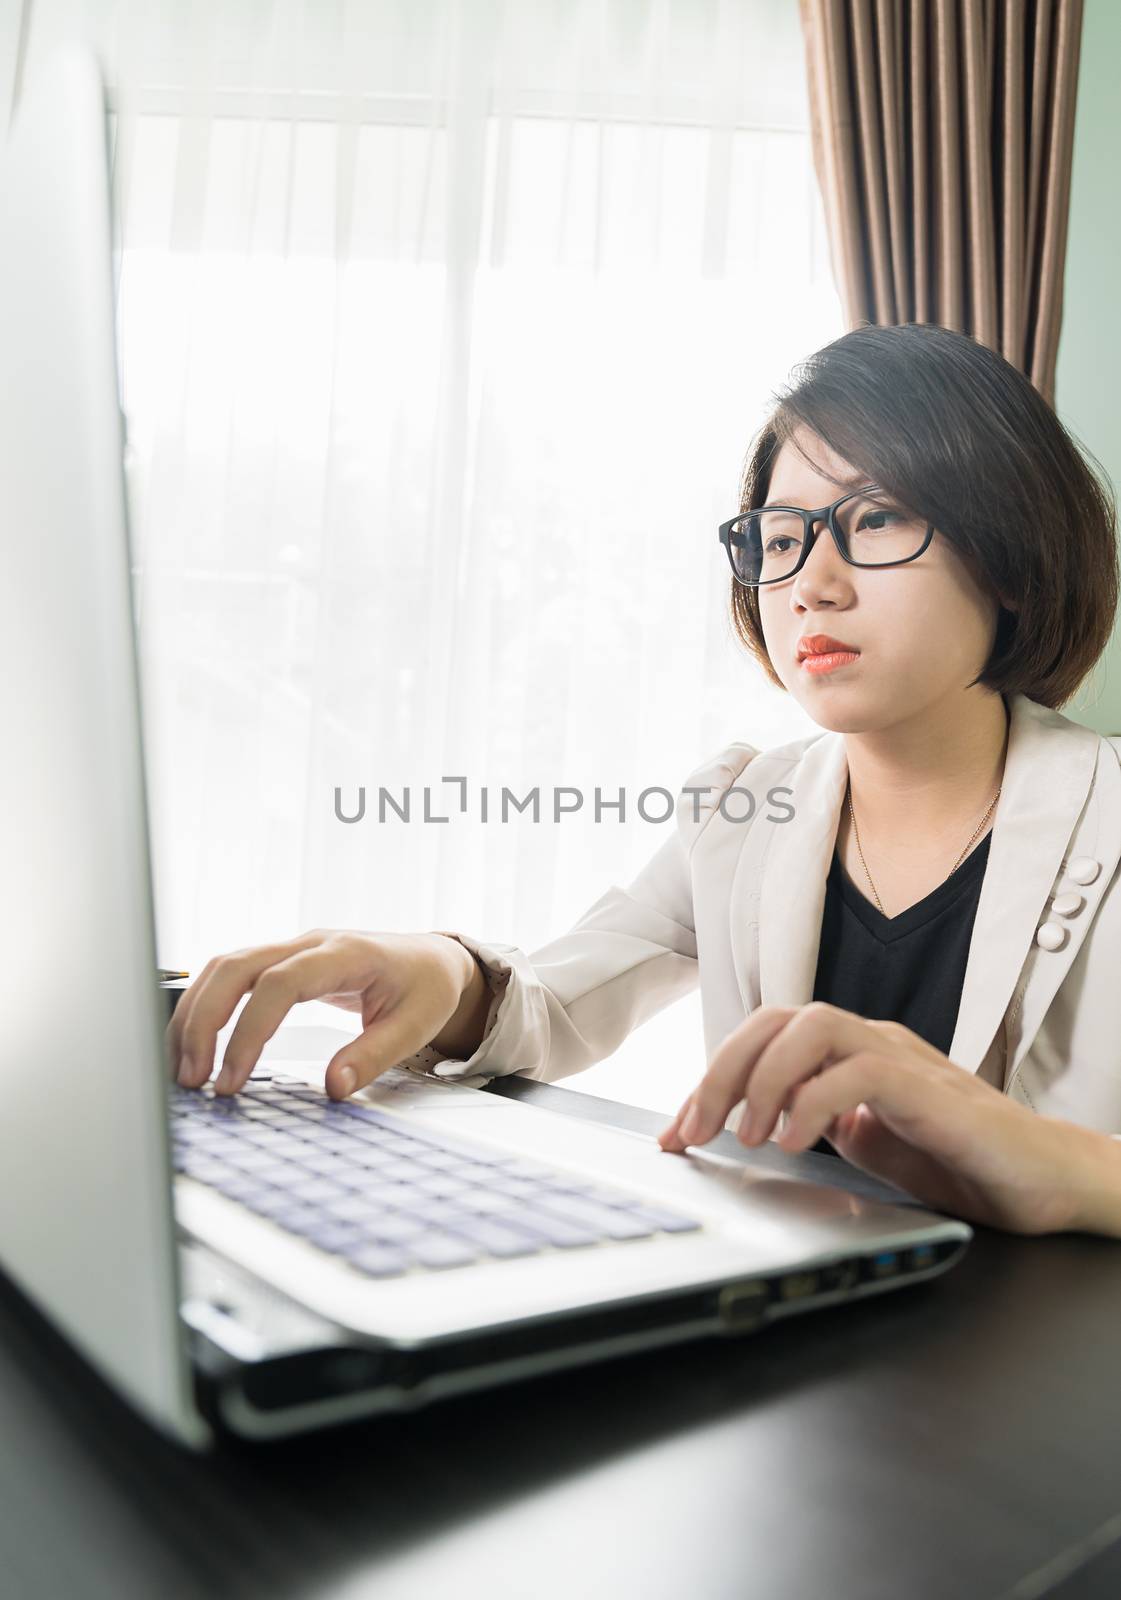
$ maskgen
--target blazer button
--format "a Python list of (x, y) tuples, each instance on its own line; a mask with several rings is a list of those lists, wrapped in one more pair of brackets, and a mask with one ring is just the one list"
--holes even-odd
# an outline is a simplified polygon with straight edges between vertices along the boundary
[(1076, 893), (1070, 892), (1056, 896), (1052, 903), (1052, 910), (1063, 916), (1073, 916), (1081, 909), (1084, 903), (1084, 897)]
[(1100, 863), (1093, 858), (1085, 857), (1077, 857), (1072, 860), (1068, 867), (1068, 876), (1076, 882), (1085, 885), (1092, 883), (1098, 875), (1100, 870)]
[(1056, 951), (1061, 948), (1066, 938), (1067, 930), (1060, 924), (1048, 919), (1037, 929), (1036, 942), (1040, 947), (1050, 951)]

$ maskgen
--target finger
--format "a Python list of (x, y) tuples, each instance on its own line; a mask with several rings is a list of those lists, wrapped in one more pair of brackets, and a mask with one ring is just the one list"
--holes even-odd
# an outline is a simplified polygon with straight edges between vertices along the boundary
[(197, 990), (190, 1003), (179, 1035), (181, 1051), (179, 1081), (190, 1087), (198, 1087), (207, 1082), (212, 1072), (218, 1032), (227, 1024), (239, 1000), (254, 987), (263, 972), (278, 961), (321, 940), (323, 936), (319, 929), (296, 940), (248, 949), (215, 958), (207, 975), (198, 980)]
[(759, 1007), (724, 1039), (714, 1054), (704, 1075), (693, 1094), (693, 1116), (683, 1121), (677, 1136), (678, 1145), (689, 1143), (704, 1143), (722, 1128), (732, 1107), (743, 1098), (757, 1059), (774, 1036), (782, 1031), (796, 1014), (799, 1007)]
[(763, 1049), (756, 1061), (748, 1092), (749, 1114), (738, 1134), (744, 1144), (754, 1145), (769, 1137), (779, 1115), (798, 1088), (836, 1062), (861, 1052), (873, 1052), (887, 1059), (900, 1048), (888, 1036), (870, 1029), (865, 1019), (822, 1001), (804, 1005), (784, 1030)]
[(179, 1075), (182, 1059), (182, 1035), (190, 1007), (197, 995), (201, 984), (209, 975), (216, 963), (216, 958), (211, 958), (191, 984), (179, 994), (170, 1019), (164, 1033), (165, 1050), (170, 1075), (173, 1079)]
[(844, 1159), (877, 1177), (895, 1185), (936, 1208), (961, 1205), (962, 1189), (960, 1179), (948, 1171), (946, 1165), (929, 1153), (909, 1143), (887, 1127), (870, 1107), (862, 1105), (840, 1118), (830, 1140)]
[(321, 997), (338, 984), (338, 953), (334, 945), (325, 942), (272, 963), (256, 979), (249, 999), (241, 1013), (224, 1051), (222, 1068), (215, 1084), (215, 1093), (238, 1093), (250, 1076), (267, 1041), (273, 1036), (295, 1004)]
[(883, 1093), (889, 1077), (893, 1079), (892, 1096), (898, 1102), (926, 1093), (926, 1081), (916, 1075), (898, 1071), (883, 1053), (865, 1050), (847, 1057), (800, 1086), (793, 1098), (787, 1125), (778, 1141), (786, 1150), (804, 1150), (817, 1141), (834, 1120)]
[(427, 1043), (432, 1035), (430, 1007), (406, 1003), (368, 1024), (356, 1038), (338, 1051), (328, 1063), (324, 1087), (332, 1098), (341, 1099), (372, 1082), (392, 1066), (414, 1054)]
[(658, 1136), (658, 1141), (664, 1149), (679, 1149), (685, 1147), (680, 1140), (680, 1130), (684, 1119), (694, 1104), (694, 1097), (691, 1093), (685, 1101), (672, 1121)]

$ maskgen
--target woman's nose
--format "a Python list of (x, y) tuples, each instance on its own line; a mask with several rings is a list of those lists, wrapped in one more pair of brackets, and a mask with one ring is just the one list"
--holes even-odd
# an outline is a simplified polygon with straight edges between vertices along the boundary
[(815, 526), (816, 536), (802, 566), (794, 579), (796, 591), (808, 585), (815, 587), (822, 583), (830, 583), (847, 578), (847, 567), (833, 538), (827, 523), (824, 519)]

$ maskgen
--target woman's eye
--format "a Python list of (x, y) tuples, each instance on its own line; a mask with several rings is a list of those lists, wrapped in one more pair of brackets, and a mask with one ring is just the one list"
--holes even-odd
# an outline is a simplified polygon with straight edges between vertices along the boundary
[(872, 531), (880, 531), (886, 526), (890, 526), (890, 521), (884, 520), (893, 518), (897, 521), (902, 520), (901, 513), (888, 509), (867, 510), (862, 514), (858, 523), (858, 528), (866, 528)]

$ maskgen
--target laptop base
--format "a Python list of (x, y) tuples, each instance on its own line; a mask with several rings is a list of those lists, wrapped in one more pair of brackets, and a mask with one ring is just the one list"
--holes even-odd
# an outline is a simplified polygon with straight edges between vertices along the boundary
[[(412, 1347), (355, 1334), (315, 1317), (239, 1267), (235, 1269), (194, 1240), (183, 1243), (185, 1281), (215, 1269), (223, 1274), (223, 1300), (206, 1315), (202, 1297), (183, 1303), (199, 1408), (216, 1427), (244, 1438), (263, 1440), (342, 1424), (380, 1413), (411, 1411), (447, 1397), (652, 1348), (707, 1337), (732, 1337), (752, 1333), (787, 1315), (848, 1302), (939, 1276), (966, 1250), (968, 1241), (948, 1240), (923, 1247), (839, 1260), (810, 1269), (751, 1274), (737, 1281), (683, 1289), (433, 1341)], [(273, 1348), (255, 1359), (247, 1355), (247, 1342), (277, 1319), (284, 1318)]]

